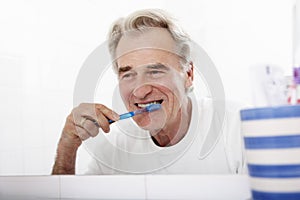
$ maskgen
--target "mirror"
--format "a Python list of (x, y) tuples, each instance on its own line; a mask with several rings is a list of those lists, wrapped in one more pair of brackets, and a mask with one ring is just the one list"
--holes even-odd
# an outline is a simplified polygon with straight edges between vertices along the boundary
[[(292, 1), (268, 1), (250, 0), (241, 2), (237, 0), (219, 1), (204, 1), (197, 2), (175, 0), (171, 4), (164, 1), (147, 2), (114, 0), (105, 5), (100, 1), (83, 1), (43, 2), (37, 1), (26, 2), (21, 1), (17, 3), (6, 1), (0, 3), (0, 21), (1, 31), (0, 36), (0, 89), (1, 93), (0, 138), (0, 175), (50, 175), (56, 152), (57, 145), (66, 117), (71, 111), (73, 107), (73, 95), (75, 82), (83, 63), (94, 49), (105, 41), (107, 32), (111, 23), (118, 18), (138, 9), (156, 7), (164, 9), (174, 15), (195, 42), (204, 49), (214, 63), (221, 77), (227, 98), (248, 104), (251, 103), (250, 87), (247, 75), (248, 67), (254, 63), (275, 63), (283, 67), (286, 74), (291, 74), (292, 58)], [(200, 96), (210, 96), (206, 83), (201, 76), (201, 66), (199, 64), (195, 79), (195, 93)], [(77, 173), (84, 173), (90, 155), (83, 146), (78, 152), (77, 165)], [(94, 99), (103, 98), (114, 90), (107, 87), (105, 91), (97, 91)], [(108, 70), (104, 73), (102, 81), (115, 80), (112, 76), (112, 72)]]

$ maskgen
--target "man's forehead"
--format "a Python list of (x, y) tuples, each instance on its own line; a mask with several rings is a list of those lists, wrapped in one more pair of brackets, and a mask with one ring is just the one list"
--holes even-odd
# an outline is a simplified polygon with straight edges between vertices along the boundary
[(130, 52), (131, 52), (143, 49), (158, 49), (176, 53), (176, 45), (174, 40), (168, 30), (164, 28), (147, 28), (147, 29), (140, 31), (132, 31), (126, 32), (119, 42), (116, 51), (116, 56), (117, 58)]

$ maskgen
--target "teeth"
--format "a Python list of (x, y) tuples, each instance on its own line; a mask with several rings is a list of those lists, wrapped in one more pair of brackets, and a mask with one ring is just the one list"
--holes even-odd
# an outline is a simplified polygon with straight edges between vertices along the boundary
[(144, 108), (150, 105), (155, 104), (159, 104), (161, 103), (157, 101), (153, 101), (155, 102), (151, 102), (146, 104), (138, 104), (137, 103), (138, 107)]

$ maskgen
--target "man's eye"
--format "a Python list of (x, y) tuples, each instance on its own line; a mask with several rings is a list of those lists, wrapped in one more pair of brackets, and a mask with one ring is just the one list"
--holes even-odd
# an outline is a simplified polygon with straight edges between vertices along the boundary
[(126, 73), (122, 75), (121, 74), (121, 79), (129, 79), (133, 77), (133, 73)]
[(161, 73), (161, 71), (151, 71), (152, 74), (156, 74)]
[(159, 77), (163, 75), (165, 73), (163, 71), (153, 70), (154, 71), (149, 71), (148, 74), (152, 76)]

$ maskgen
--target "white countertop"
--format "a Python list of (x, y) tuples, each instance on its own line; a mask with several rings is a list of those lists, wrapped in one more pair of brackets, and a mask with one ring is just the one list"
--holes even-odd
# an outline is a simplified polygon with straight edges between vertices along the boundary
[(78, 199), (82, 200), (95, 199), (182, 199), (186, 200), (191, 199), (216, 200), (222, 199), (239, 200), (245, 200), (251, 197), (249, 184), (247, 175), (111, 175), (105, 175), (101, 176), (0, 176), (0, 199), (34, 199)]

